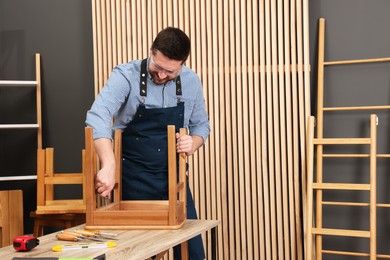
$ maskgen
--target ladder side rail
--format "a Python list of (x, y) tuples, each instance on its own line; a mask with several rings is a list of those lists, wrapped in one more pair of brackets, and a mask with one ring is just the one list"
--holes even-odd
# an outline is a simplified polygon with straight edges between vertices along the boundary
[(307, 138), (307, 179), (308, 177), (307, 186), (307, 196), (306, 205), (307, 209), (306, 214), (307, 212), (306, 221), (307, 219), (306, 228), (306, 233), (305, 237), (306, 243), (306, 255), (305, 259), (309, 260), (313, 259), (313, 236), (312, 232), (313, 224), (313, 190), (312, 186), (313, 182), (314, 160), (314, 146), (313, 142), (314, 136), (314, 123), (315, 119), (314, 116), (310, 116), (308, 121)]
[(378, 117), (374, 113), (370, 117), (370, 134), (371, 138), (370, 153), (370, 187), (371, 185), (370, 194), (370, 260), (376, 260), (376, 236), (377, 232), (376, 228), (377, 224), (376, 217), (377, 219), (376, 209), (377, 211), (376, 204), (376, 198), (377, 186), (376, 188), (377, 180), (376, 176), (377, 168), (376, 170), (377, 148), (377, 123)]
[(41, 91), (41, 71), (40, 58), (40, 54), (36, 52), (35, 56), (36, 68), (36, 116), (38, 128), (37, 135), (37, 149), (42, 149), (42, 120)]
[[(325, 33), (325, 19), (321, 18), (319, 22), (319, 29), (318, 52), (318, 76), (317, 89), (318, 93), (317, 106), (317, 116), (316, 120), (317, 128), (317, 138), (323, 138), (323, 117), (324, 95), (324, 55)], [(316, 145), (316, 179), (317, 183), (321, 183), (323, 178), (322, 173), (322, 167), (323, 161), (322, 157), (323, 151), (323, 145)], [(316, 227), (321, 229), (322, 225), (322, 190), (316, 190)], [(322, 246), (322, 236), (317, 234), (316, 239), (316, 253), (317, 251), (316, 259), (319, 260), (323, 257), (321, 256)]]

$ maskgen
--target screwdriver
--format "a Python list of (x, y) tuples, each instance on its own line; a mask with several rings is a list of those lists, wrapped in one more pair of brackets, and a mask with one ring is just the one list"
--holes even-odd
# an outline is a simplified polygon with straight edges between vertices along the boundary
[[(100, 231), (82, 230), (73, 230), (73, 232), (77, 233), (89, 238), (93, 237), (95, 238), (97, 237), (103, 239), (117, 240), (117, 239), (113, 237), (118, 235), (117, 234), (109, 233), (99, 233)], [(110, 236), (111, 237), (106, 237), (106, 236)]]
[(67, 231), (61, 231), (61, 232), (56, 235), (56, 236), (58, 240), (71, 241), (89, 240), (94, 241), (104, 242), (105, 240), (100, 239), (92, 237), (85, 236), (81, 234), (75, 232)]
[(115, 233), (104, 232), (99, 230), (85, 230), (91, 232), (99, 236), (103, 236), (116, 237), (119, 235)]

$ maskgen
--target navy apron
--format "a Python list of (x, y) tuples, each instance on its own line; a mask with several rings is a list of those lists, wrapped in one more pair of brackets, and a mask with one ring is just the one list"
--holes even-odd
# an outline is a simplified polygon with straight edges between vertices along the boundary
[[(146, 109), (144, 103), (147, 93), (147, 58), (141, 62), (140, 89), (140, 93), (142, 101), (137, 110), (132, 120), (127, 126), (122, 135), (122, 200), (168, 200), (168, 168), (167, 135), (167, 125), (175, 125), (176, 133), (183, 126), (184, 118), (184, 103), (180, 102), (181, 90), (181, 86), (180, 75), (176, 79), (176, 94), (178, 97), (178, 103), (176, 107)], [(196, 260), (205, 258), (201, 236), (198, 236), (188, 241), (190, 259)], [(187, 184), (187, 219), (197, 219), (197, 216), (191, 193)], [(175, 259), (181, 259), (180, 254), (180, 248), (178, 245), (174, 250)]]

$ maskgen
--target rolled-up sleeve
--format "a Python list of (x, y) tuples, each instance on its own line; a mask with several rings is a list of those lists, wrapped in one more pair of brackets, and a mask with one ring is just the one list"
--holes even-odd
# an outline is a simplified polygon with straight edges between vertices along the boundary
[(86, 125), (93, 128), (94, 139), (103, 138), (107, 138), (112, 139), (112, 120), (114, 116), (120, 108), (125, 101), (131, 89), (131, 85), (122, 72), (119, 68), (115, 68), (112, 72), (110, 77), (96, 98), (90, 110), (88, 110), (86, 118)]
[(192, 81), (198, 83), (195, 85), (199, 86), (196, 89), (196, 96), (193, 108), (192, 113), (189, 119), (189, 124), (188, 126), (190, 131), (190, 135), (197, 135), (202, 137), (203, 138), (203, 142), (204, 144), (206, 140), (209, 135), (210, 131), (210, 124), (208, 115), (206, 109), (205, 101), (203, 93), (202, 85), (200, 79), (196, 76), (197, 80)]

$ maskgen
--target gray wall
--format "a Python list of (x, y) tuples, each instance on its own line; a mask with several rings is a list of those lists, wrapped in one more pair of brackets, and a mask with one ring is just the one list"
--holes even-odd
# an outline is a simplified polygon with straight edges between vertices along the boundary
[[(35, 52), (41, 53), (42, 87), (43, 147), (55, 147), (55, 172), (81, 172), (81, 151), (84, 146), (84, 138), (83, 133), (85, 114), (92, 103), (94, 97), (93, 90), (93, 62), (91, 12), (90, 0), (0, 0), (0, 79), (29, 80), (35, 80)], [(36, 130), (0, 130), (0, 176), (36, 174)], [(9, 88), (0, 87), (0, 123), (34, 123), (36, 119), (35, 114), (35, 101), (34, 90), (27, 88), (14, 90)], [(31, 233), (33, 223), (28, 216), (29, 212), (36, 209), (36, 180), (30, 181), (18, 181), (0, 182), (0, 189), (23, 189), (24, 193), (25, 233)], [(65, 198), (78, 197), (82, 190), (78, 187), (67, 187), (64, 191), (56, 190), (57, 196)]]
[[(325, 61), (338, 60), (390, 57), (390, 17), (387, 13), (390, 9), (390, 1), (384, 0), (373, 1), (359, 0), (321, 0), (310, 2), (310, 42), (311, 50), (313, 115), (316, 115), (317, 90), (317, 70), (318, 18), (326, 18), (325, 33)], [(390, 62), (385, 63), (333, 66), (325, 69), (325, 91), (324, 96), (325, 106), (385, 105), (390, 105)], [(378, 153), (390, 153), (389, 127), (389, 111), (368, 111), (364, 112), (326, 112), (324, 119), (324, 137), (367, 137), (369, 133), (369, 114), (375, 113), (379, 116), (378, 137)], [(324, 159), (324, 181), (333, 182), (360, 183), (368, 183), (369, 166), (368, 159)], [(360, 229), (369, 230), (369, 213), (368, 208), (338, 207), (324, 206), (324, 226), (329, 228)], [(390, 254), (390, 250), (388, 246), (390, 242), (390, 209), (378, 208), (377, 214), (378, 246), (377, 253)], [(364, 251), (368, 252), (368, 239), (333, 237), (325, 237), (324, 242), (324, 248), (338, 250)], [(387, 187), (390, 183), (389, 166), (389, 159), (378, 159), (378, 168), (377, 172), (378, 184), (377, 203), (390, 203), (390, 193)], [(368, 192), (324, 192), (324, 199), (339, 201), (363, 201), (368, 202)], [(329, 255), (323, 259), (356, 259), (351, 257)], [(369, 152), (356, 146), (343, 152)], [(333, 148), (332, 152), (342, 151)]]

